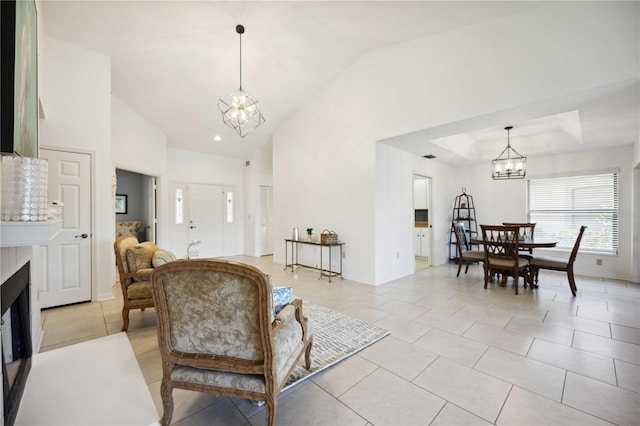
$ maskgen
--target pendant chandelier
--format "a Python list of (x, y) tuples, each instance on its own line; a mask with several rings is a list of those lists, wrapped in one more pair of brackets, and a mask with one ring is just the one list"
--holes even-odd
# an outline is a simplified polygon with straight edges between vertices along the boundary
[(513, 179), (524, 179), (526, 172), (526, 157), (520, 155), (516, 150), (511, 147), (510, 142), (509, 133), (513, 126), (508, 126), (504, 128), (507, 130), (507, 146), (496, 159), (492, 160), (492, 177), (494, 180)]
[(219, 99), (218, 106), (222, 113), (224, 123), (235, 130), (239, 135), (242, 138), (255, 130), (260, 125), (265, 122), (265, 120), (259, 109), (259, 102), (242, 89), (242, 44), (241, 37), (245, 30), (243, 25), (236, 25), (236, 31), (240, 37), (240, 83), (239, 90), (233, 92), (224, 97)]

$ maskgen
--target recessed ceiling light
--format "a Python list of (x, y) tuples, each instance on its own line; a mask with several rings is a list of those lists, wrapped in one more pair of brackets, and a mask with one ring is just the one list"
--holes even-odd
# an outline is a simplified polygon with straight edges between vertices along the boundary
[(424, 155), (423, 157), (429, 159), (435, 159), (436, 157), (437, 156), (430, 154), (426, 154), (428, 155)]
[(219, 135), (215, 135), (213, 139), (214, 139), (214, 141), (218, 142), (222, 140), (221, 136)]

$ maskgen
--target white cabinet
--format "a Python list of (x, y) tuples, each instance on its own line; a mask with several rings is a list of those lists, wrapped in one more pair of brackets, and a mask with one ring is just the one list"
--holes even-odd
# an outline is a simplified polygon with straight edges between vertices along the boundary
[(421, 257), (428, 258), (430, 254), (430, 228), (419, 227), (421, 228), (414, 228), (414, 253), (416, 257)]

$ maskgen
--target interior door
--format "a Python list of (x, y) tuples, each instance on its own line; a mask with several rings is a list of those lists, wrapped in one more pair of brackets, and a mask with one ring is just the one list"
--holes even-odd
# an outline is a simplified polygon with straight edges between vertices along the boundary
[(188, 206), (188, 244), (197, 243), (192, 246), (189, 255), (190, 258), (220, 257), (224, 255), (224, 229), (223, 231), (225, 205), (223, 188), (218, 186), (198, 184), (187, 184), (188, 198), (187, 197)]
[(63, 203), (62, 230), (44, 250), (46, 270), (40, 291), (40, 306), (44, 308), (91, 300), (91, 157), (87, 154), (41, 149), (40, 156), (49, 161), (48, 192), (48, 201), (59, 200)]
[(261, 249), (260, 256), (269, 255), (273, 254), (273, 189), (272, 187), (262, 186), (260, 188), (260, 236), (260, 245)]

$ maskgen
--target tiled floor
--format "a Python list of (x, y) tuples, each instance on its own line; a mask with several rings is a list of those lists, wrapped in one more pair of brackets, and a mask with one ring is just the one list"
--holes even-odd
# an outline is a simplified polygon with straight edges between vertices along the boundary
[[(481, 266), (472, 266), (466, 276), (455, 277), (457, 266), (447, 265), (422, 269), (410, 276), (376, 287), (345, 280), (318, 280), (317, 272), (306, 269), (286, 272), (270, 258), (235, 257), (240, 261), (255, 264), (272, 275), (274, 285), (293, 285), (297, 296), (391, 330), (391, 335), (354, 356), (308, 380), (280, 397), (277, 418), (278, 425), (460, 425), (485, 424), (576, 425), (599, 424), (640, 425), (640, 285), (578, 276), (578, 297), (572, 297), (564, 274), (550, 272), (540, 275), (540, 289), (514, 294), (511, 279), (506, 288), (493, 284), (483, 289)], [(44, 310), (42, 315), (44, 334), (43, 351), (121, 331), (121, 297), (118, 287), (114, 287), (115, 300)], [(264, 409), (242, 400), (175, 390), (174, 424), (263, 425)], [(160, 357), (157, 346), (154, 309), (132, 311), (128, 336), (159, 411), (163, 411), (159, 395), (161, 374)]]

